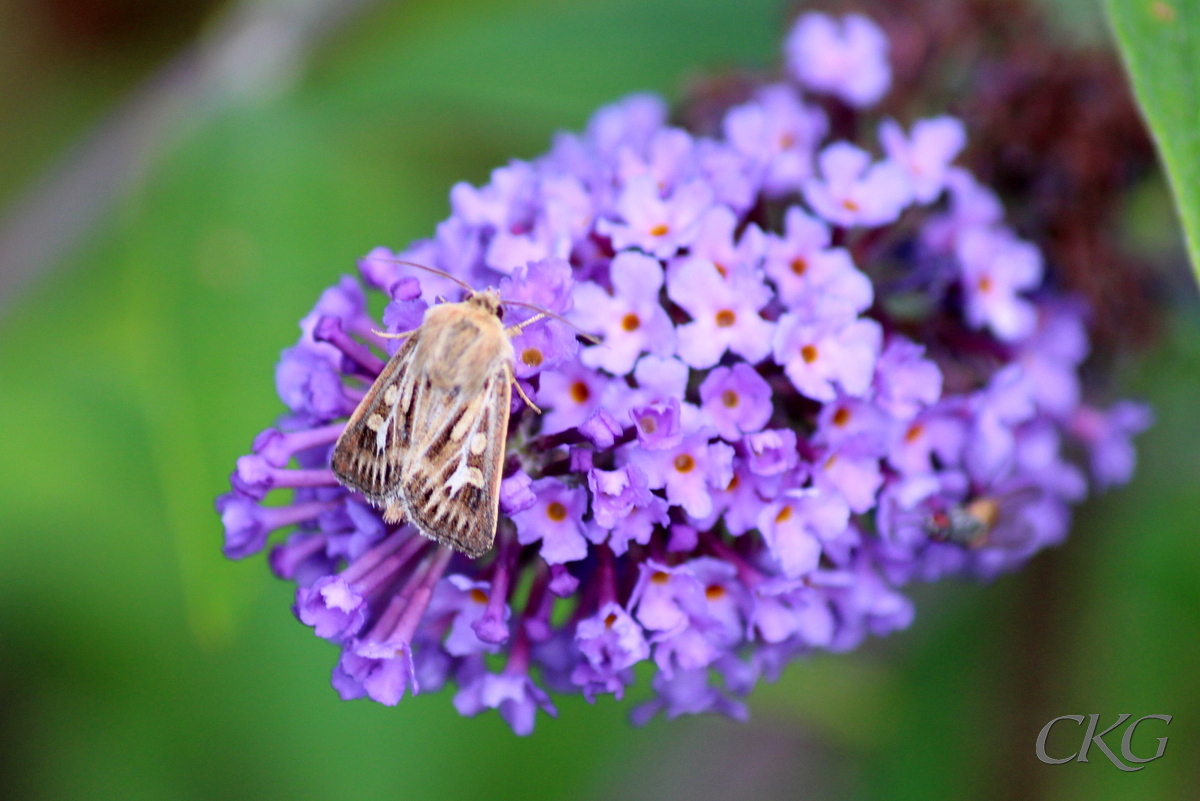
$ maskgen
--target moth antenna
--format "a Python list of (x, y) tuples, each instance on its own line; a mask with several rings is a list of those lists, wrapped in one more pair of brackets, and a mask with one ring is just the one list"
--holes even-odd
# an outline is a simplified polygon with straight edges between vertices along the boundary
[(455, 276), (445, 271), (417, 263), (403, 260), (393, 259), (380, 259), (380, 260), (400, 265), (415, 267), (445, 278), (457, 284), (473, 295), (476, 291), (473, 287)]
[(578, 334), (594, 344), (601, 344), (601, 340), (587, 332), (584, 331), (576, 325), (560, 315), (546, 310), (532, 304), (514, 300), (503, 300), (502, 304), (520, 306), (531, 309), (546, 317), (552, 318), (562, 322), (575, 330)]

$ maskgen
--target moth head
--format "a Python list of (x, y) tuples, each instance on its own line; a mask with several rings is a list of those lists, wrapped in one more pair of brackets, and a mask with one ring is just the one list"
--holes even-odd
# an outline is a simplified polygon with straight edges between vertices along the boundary
[(503, 317), (503, 305), (499, 295), (499, 291), (495, 288), (490, 288), (485, 290), (474, 292), (467, 298), (465, 302), (477, 306), (499, 318)]

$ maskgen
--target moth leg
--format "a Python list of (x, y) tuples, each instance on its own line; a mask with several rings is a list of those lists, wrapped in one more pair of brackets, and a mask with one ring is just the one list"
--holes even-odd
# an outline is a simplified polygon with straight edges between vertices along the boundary
[(388, 501), (383, 513), (383, 519), (386, 524), (402, 524), (405, 520), (406, 515), (402, 507), (398, 501), (393, 499)]
[(515, 378), (511, 379), (511, 383), (525, 403), (537, 413), (542, 415), (542, 410), (527, 397), (518, 381)]
[(372, 329), (373, 333), (383, 338), (392, 339), (402, 339), (411, 336), (419, 331), (418, 329), (403, 332), (393, 333), (383, 332)]

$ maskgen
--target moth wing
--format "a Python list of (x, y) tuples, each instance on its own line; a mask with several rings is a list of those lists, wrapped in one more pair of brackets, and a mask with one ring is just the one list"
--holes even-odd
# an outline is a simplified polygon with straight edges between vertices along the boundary
[(495, 535), (511, 398), (512, 368), (506, 360), (490, 372), (478, 393), (461, 393), (457, 387), (449, 391), (436, 390), (426, 379), (418, 388), (428, 409), (430, 422), (414, 446), (401, 477), (399, 492), (409, 519), (424, 535), (477, 558), (491, 549)]
[(395, 492), (401, 478), (404, 460), (412, 445), (414, 416), (419, 412), (414, 388), (418, 371), (414, 361), (419, 331), (408, 338), (388, 362), (349, 419), (335, 446), (331, 460), (331, 469), (343, 484), (361, 493), (374, 505), (383, 505)]

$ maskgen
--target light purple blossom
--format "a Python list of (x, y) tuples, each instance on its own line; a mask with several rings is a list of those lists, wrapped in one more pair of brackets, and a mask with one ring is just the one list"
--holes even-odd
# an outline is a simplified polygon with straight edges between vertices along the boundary
[(789, 72), (809, 89), (835, 95), (854, 107), (866, 107), (878, 102), (891, 85), (891, 70), (888, 61), (888, 41), (878, 26), (862, 14), (847, 14), (839, 20), (823, 13), (809, 12), (799, 18), (789, 34), (784, 48)]
[(814, 400), (829, 401), (837, 397), (836, 386), (848, 394), (858, 396), (868, 392), (882, 340), (882, 329), (874, 320), (859, 318), (845, 325), (805, 322), (798, 315), (786, 314), (780, 318), (774, 341), (774, 356), (798, 391)]
[(908, 137), (894, 120), (886, 119), (880, 126), (880, 141), (888, 158), (906, 171), (915, 202), (926, 204), (935, 200), (945, 187), (951, 163), (966, 145), (966, 133), (963, 124), (953, 117), (943, 116), (934, 118), (918, 120), (911, 129), (911, 133)]
[(840, 141), (829, 145), (819, 153), (818, 162), (820, 178), (811, 178), (803, 181), (804, 198), (817, 214), (832, 224), (844, 227), (859, 226), (877, 227), (894, 221), (912, 199), (912, 188), (908, 175), (899, 164), (887, 159), (871, 165), (871, 156), (864, 150), (848, 142)]
[(603, 343), (585, 349), (580, 360), (590, 367), (602, 369), (614, 375), (624, 375), (632, 371), (638, 357), (645, 351), (661, 356), (672, 356), (675, 349), (675, 330), (657, 297), (664, 281), (663, 268), (658, 260), (634, 251), (624, 251), (613, 259), (610, 266), (610, 277), (614, 290), (612, 296), (594, 283), (580, 283), (575, 290), (575, 312), (573, 319), (583, 330), (603, 336)]
[(679, 328), (678, 352), (681, 359), (694, 369), (712, 367), (728, 349), (751, 363), (757, 363), (769, 354), (774, 326), (757, 313), (771, 298), (770, 290), (757, 276), (745, 270), (737, 270), (724, 277), (713, 262), (696, 257), (687, 259), (673, 266), (668, 275), (668, 296), (692, 316), (692, 321)]
[(842, 319), (849, 320), (870, 307), (874, 296), (870, 280), (855, 267), (849, 253), (843, 248), (830, 247), (831, 235), (827, 224), (806, 214), (797, 206), (788, 209), (785, 219), (784, 236), (768, 235), (764, 269), (777, 288), (779, 297), (794, 313), (804, 315), (809, 321)]
[(717, 367), (711, 370), (708, 376), (699, 388), (702, 408), (723, 438), (731, 442), (739, 440), (743, 434), (757, 431), (763, 428), (770, 418), (773, 410), (770, 387), (757, 371), (747, 364), (739, 362), (731, 367)]

